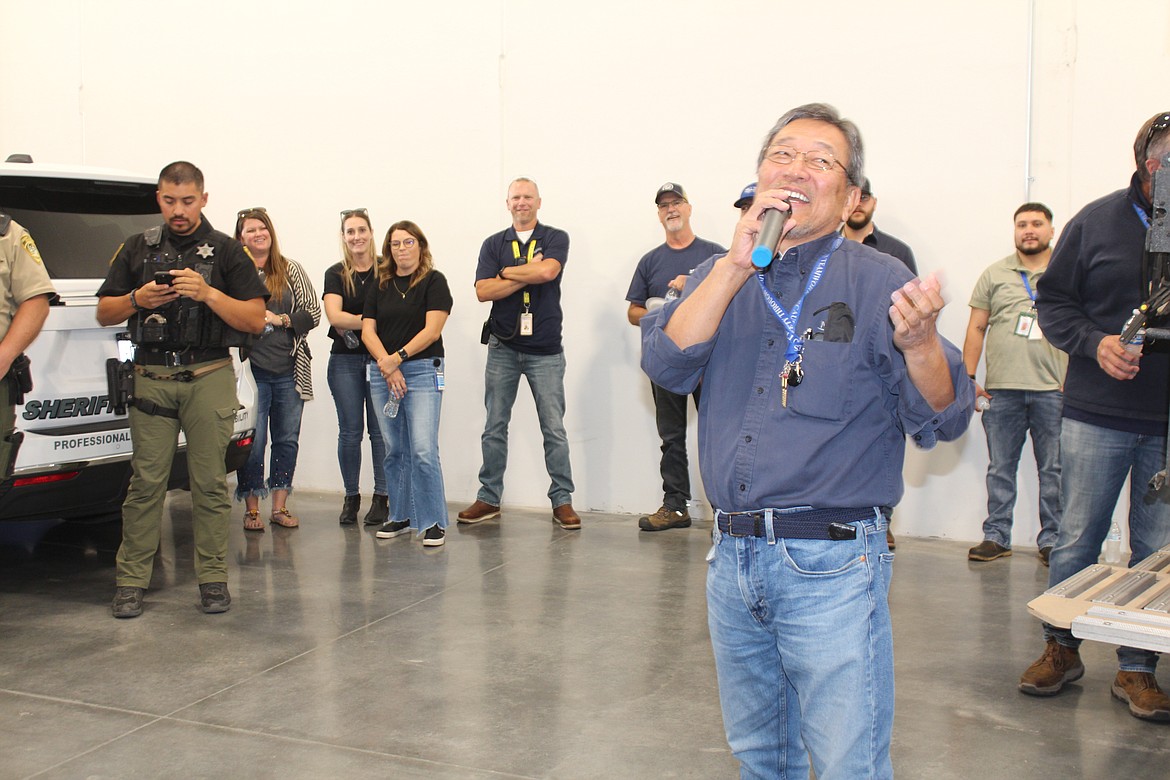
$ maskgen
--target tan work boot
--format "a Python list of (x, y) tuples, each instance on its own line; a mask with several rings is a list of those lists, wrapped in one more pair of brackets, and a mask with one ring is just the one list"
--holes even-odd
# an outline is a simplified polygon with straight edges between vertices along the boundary
[(1079, 657), (1079, 651), (1062, 645), (1054, 639), (1049, 639), (1044, 654), (1026, 670), (1019, 682), (1019, 690), (1026, 694), (1037, 696), (1051, 696), (1060, 692), (1065, 684), (1081, 678), (1084, 673), (1084, 667)]
[(1121, 701), (1128, 703), (1130, 714), (1141, 719), (1164, 722), (1170, 721), (1170, 698), (1160, 688), (1153, 674), (1146, 672), (1133, 672), (1119, 671), (1111, 688), (1112, 696)]
[(686, 509), (680, 510), (670, 510), (664, 504), (654, 514), (639, 517), (638, 526), (645, 531), (659, 531), (674, 528), (685, 528), (691, 526), (691, 519)]

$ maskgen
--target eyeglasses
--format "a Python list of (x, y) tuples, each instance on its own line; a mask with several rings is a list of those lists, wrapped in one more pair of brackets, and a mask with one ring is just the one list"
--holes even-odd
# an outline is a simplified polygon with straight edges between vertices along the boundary
[(266, 214), (266, 208), (262, 207), (252, 207), (241, 210), (237, 212), (237, 220), (243, 219), (251, 214), (258, 213)]
[(813, 150), (801, 152), (790, 146), (784, 145), (770, 146), (765, 155), (766, 159), (776, 164), (785, 165), (791, 164), (799, 157), (803, 158), (804, 164), (807, 168), (823, 172), (829, 172), (834, 165), (840, 165), (843, 171), (846, 168), (835, 157), (832, 153), (824, 150)]
[(860, 202), (864, 203), (868, 202), (873, 198), (872, 194), (868, 193), (862, 193), (860, 196)]
[(1143, 149), (1143, 157), (1148, 159), (1149, 148), (1153, 140), (1155, 135), (1169, 128), (1170, 128), (1170, 112), (1166, 112), (1155, 119), (1151, 124), (1146, 134)]
[(344, 220), (351, 216), (358, 215), (368, 217), (368, 212), (366, 208), (363, 207), (354, 209), (344, 210), (339, 213), (343, 221)]
[(393, 249), (403, 248), (410, 249), (416, 246), (417, 242), (415, 238), (409, 238), (404, 240), (390, 242), (390, 247)]
[(657, 207), (659, 211), (666, 211), (673, 207), (680, 206), (689, 202), (684, 199), (677, 199), (675, 200), (671, 200), (659, 203)]

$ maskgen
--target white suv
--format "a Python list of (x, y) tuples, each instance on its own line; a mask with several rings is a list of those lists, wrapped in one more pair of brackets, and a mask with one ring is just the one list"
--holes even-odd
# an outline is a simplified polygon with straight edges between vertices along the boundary
[[(103, 329), (96, 321), (96, 293), (118, 248), (127, 237), (163, 222), (156, 200), (157, 179), (115, 170), (33, 164), (25, 155), (14, 155), (0, 165), (0, 210), (30, 230), (58, 293), (42, 331), (28, 351), (35, 388), (16, 409), (16, 427), (25, 434), (12, 477), (0, 483), (0, 520), (104, 518), (120, 512), (129, 480), (132, 445), (127, 416), (114, 414), (107, 392), (106, 360), (115, 357), (125, 359), (132, 350), (124, 324)], [(229, 472), (243, 465), (251, 448), (255, 422), (255, 386), (249, 371), (242, 371), (236, 362), (237, 392), (241, 405), (226, 460)], [(187, 487), (185, 448), (181, 437), (169, 484), (172, 489)]]

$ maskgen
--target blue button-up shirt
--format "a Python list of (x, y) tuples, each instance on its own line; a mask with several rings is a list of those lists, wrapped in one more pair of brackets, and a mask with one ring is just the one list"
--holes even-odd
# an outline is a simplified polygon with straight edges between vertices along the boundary
[[(692, 274), (683, 297), (642, 318), (643, 369), (655, 383), (678, 394), (689, 394), (702, 381), (699, 421), (700, 467), (707, 495), (715, 508), (730, 511), (796, 507), (833, 508), (896, 505), (903, 495), (902, 469), (906, 435), (922, 448), (960, 436), (970, 422), (975, 390), (957, 348), (944, 339), (943, 346), (955, 391), (954, 403), (935, 413), (910, 381), (903, 356), (895, 346), (889, 312), (891, 293), (913, 278), (903, 263), (863, 245), (846, 241), (830, 257), (822, 279), (804, 301), (797, 332), (830, 330), (829, 338), (842, 338), (840, 326), (851, 312), (855, 330), (850, 341), (806, 339), (803, 356), (804, 381), (788, 390), (787, 407), (782, 406), (779, 375), (785, 365), (786, 331), (765, 303), (758, 281), (749, 278), (733, 298), (712, 339), (681, 351), (662, 330), (678, 306), (710, 272), (717, 257), (705, 262)], [(837, 236), (833, 234), (790, 249), (766, 271), (765, 282), (782, 306), (790, 311), (803, 292), (818, 257)]]

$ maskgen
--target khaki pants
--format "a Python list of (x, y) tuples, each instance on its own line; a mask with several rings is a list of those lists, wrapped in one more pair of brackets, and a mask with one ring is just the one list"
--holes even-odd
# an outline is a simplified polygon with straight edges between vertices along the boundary
[[(154, 557), (159, 545), (166, 490), (180, 427), (186, 436), (187, 460), (192, 498), (192, 515), (195, 551), (195, 568), (199, 584), (228, 581), (226, 563), (231, 507), (226, 480), (225, 456), (238, 406), (233, 372), (228, 366), (186, 383), (135, 376), (135, 395), (179, 412), (179, 419), (148, 415), (134, 407), (128, 412), (133, 444), (132, 475), (123, 511), (123, 540), (117, 555), (116, 585), (149, 588)], [(151, 366), (151, 372), (160, 375), (185, 370)], [(195, 369), (207, 364), (196, 364), (186, 368)]]

